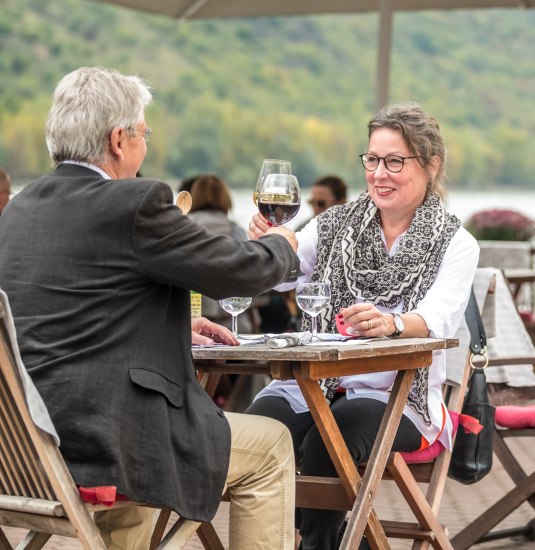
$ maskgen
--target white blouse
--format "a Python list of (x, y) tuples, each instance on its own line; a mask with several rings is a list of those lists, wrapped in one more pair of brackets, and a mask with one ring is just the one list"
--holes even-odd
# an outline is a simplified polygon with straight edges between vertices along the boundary
[[(417, 307), (410, 312), (420, 314), (426, 323), (430, 337), (443, 338), (453, 338), (462, 320), (469, 297), (472, 283), (478, 263), (479, 249), (477, 241), (461, 226), (450, 242), (444, 256), (435, 281)], [(432, 425), (427, 425), (419, 414), (409, 406), (405, 406), (404, 413), (415, 425), (430, 444), (438, 438), (447, 449), (451, 449), (452, 444), (451, 435), (452, 427), (448, 414), (444, 425), (442, 386), (446, 378), (446, 354), (444, 350), (433, 351), (433, 360), (429, 373), (428, 406)], [(346, 389), (347, 399), (364, 398), (372, 398), (387, 402), (397, 371), (348, 376), (340, 378), (340, 385)], [(296, 282), (279, 285), (276, 289), (280, 291), (290, 290), (300, 282), (309, 281), (317, 260), (317, 245), (318, 241), (317, 222), (314, 217), (297, 235), (299, 244), (298, 255), (301, 261), (300, 267), (303, 274)], [(308, 411), (307, 405), (295, 380), (274, 380), (255, 397), (276, 396), (285, 398), (297, 414)], [(402, 313), (403, 303), (392, 309), (377, 307), (382, 312)], [(399, 241), (403, 235), (399, 235), (388, 254), (395, 254)], [(381, 235), (386, 248), (384, 236), (381, 229)]]

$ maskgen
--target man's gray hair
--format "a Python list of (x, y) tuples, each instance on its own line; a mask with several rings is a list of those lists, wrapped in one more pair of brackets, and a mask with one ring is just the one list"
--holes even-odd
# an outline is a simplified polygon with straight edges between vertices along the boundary
[(113, 128), (132, 129), (144, 120), (144, 109), (152, 102), (152, 96), (147, 84), (140, 77), (124, 75), (115, 70), (101, 67), (83, 67), (68, 74), (58, 84), (53, 95), (53, 101), (46, 125), (46, 144), (55, 167), (64, 160), (82, 161), (97, 164), (104, 161), (106, 153), (106, 145)]

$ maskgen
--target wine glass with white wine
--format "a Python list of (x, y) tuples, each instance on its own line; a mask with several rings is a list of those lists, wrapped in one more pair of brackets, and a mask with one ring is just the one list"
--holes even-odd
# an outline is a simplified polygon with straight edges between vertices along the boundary
[(310, 282), (306, 283), (301, 283), (297, 285), (296, 294), (296, 300), (300, 309), (311, 317), (311, 327), (312, 335), (311, 342), (316, 342), (320, 341), (317, 335), (317, 316), (328, 307), (331, 297), (331, 287), (329, 282)]
[(260, 186), (257, 206), (261, 215), (268, 220), (274, 226), (283, 225), (295, 217), (299, 210), (301, 202), (301, 195), (298, 181), (296, 177), (290, 174), (268, 174)]
[(253, 201), (255, 205), (258, 203), (259, 189), (261, 185), (269, 174), (291, 174), (291, 164), (289, 161), (277, 159), (264, 159), (262, 165), (253, 194)]
[(231, 329), (234, 336), (238, 337), (237, 319), (238, 315), (242, 313), (247, 310), (250, 305), (252, 301), (252, 297), (231, 297), (219, 300), (219, 304), (224, 310), (232, 315), (232, 327)]

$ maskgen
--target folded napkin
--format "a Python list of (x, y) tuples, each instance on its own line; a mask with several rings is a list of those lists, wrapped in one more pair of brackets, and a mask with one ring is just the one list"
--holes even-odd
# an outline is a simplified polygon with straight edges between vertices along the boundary
[(306, 344), (311, 339), (312, 335), (309, 331), (305, 332), (299, 333), (282, 334), (269, 337), (266, 341), (267, 345), (272, 348), (279, 348), (292, 347)]

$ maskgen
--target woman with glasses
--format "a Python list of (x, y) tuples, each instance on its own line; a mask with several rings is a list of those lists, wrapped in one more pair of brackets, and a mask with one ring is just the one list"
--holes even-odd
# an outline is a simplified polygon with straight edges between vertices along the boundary
[[(449, 338), (454, 336), (462, 320), (478, 261), (479, 251), (477, 242), (443, 206), (446, 151), (438, 123), (416, 104), (406, 103), (383, 108), (368, 123), (368, 150), (360, 156), (368, 187), (355, 201), (329, 209), (315, 218), (298, 235), (302, 276), (299, 281), (329, 281), (332, 289), (331, 304), (320, 316), (321, 331), (335, 333), (339, 325), (345, 333), (360, 337), (426, 337)], [(334, 416), (351, 453), (357, 464), (368, 459), (396, 372), (387, 372), (329, 379), (323, 385)], [(442, 397), (441, 387), (446, 375), (446, 360), (444, 352), (438, 352), (430, 368), (418, 369), (393, 447), (394, 451), (413, 451), (427, 447), (437, 439), (451, 449), (451, 426)], [(302, 475), (336, 476), (336, 472), (297, 385), (291, 381), (272, 381), (258, 396), (247, 412), (277, 418), (288, 426), (292, 434), (297, 460)], [(343, 511), (301, 509), (298, 521), (302, 550), (329, 550), (339, 548), (345, 515)], [(265, 221), (257, 213), (250, 224), (249, 237), (258, 238), (267, 228)], [(296, 285), (281, 285), (278, 289), (285, 290)], [(309, 328), (306, 317), (302, 328)]]

